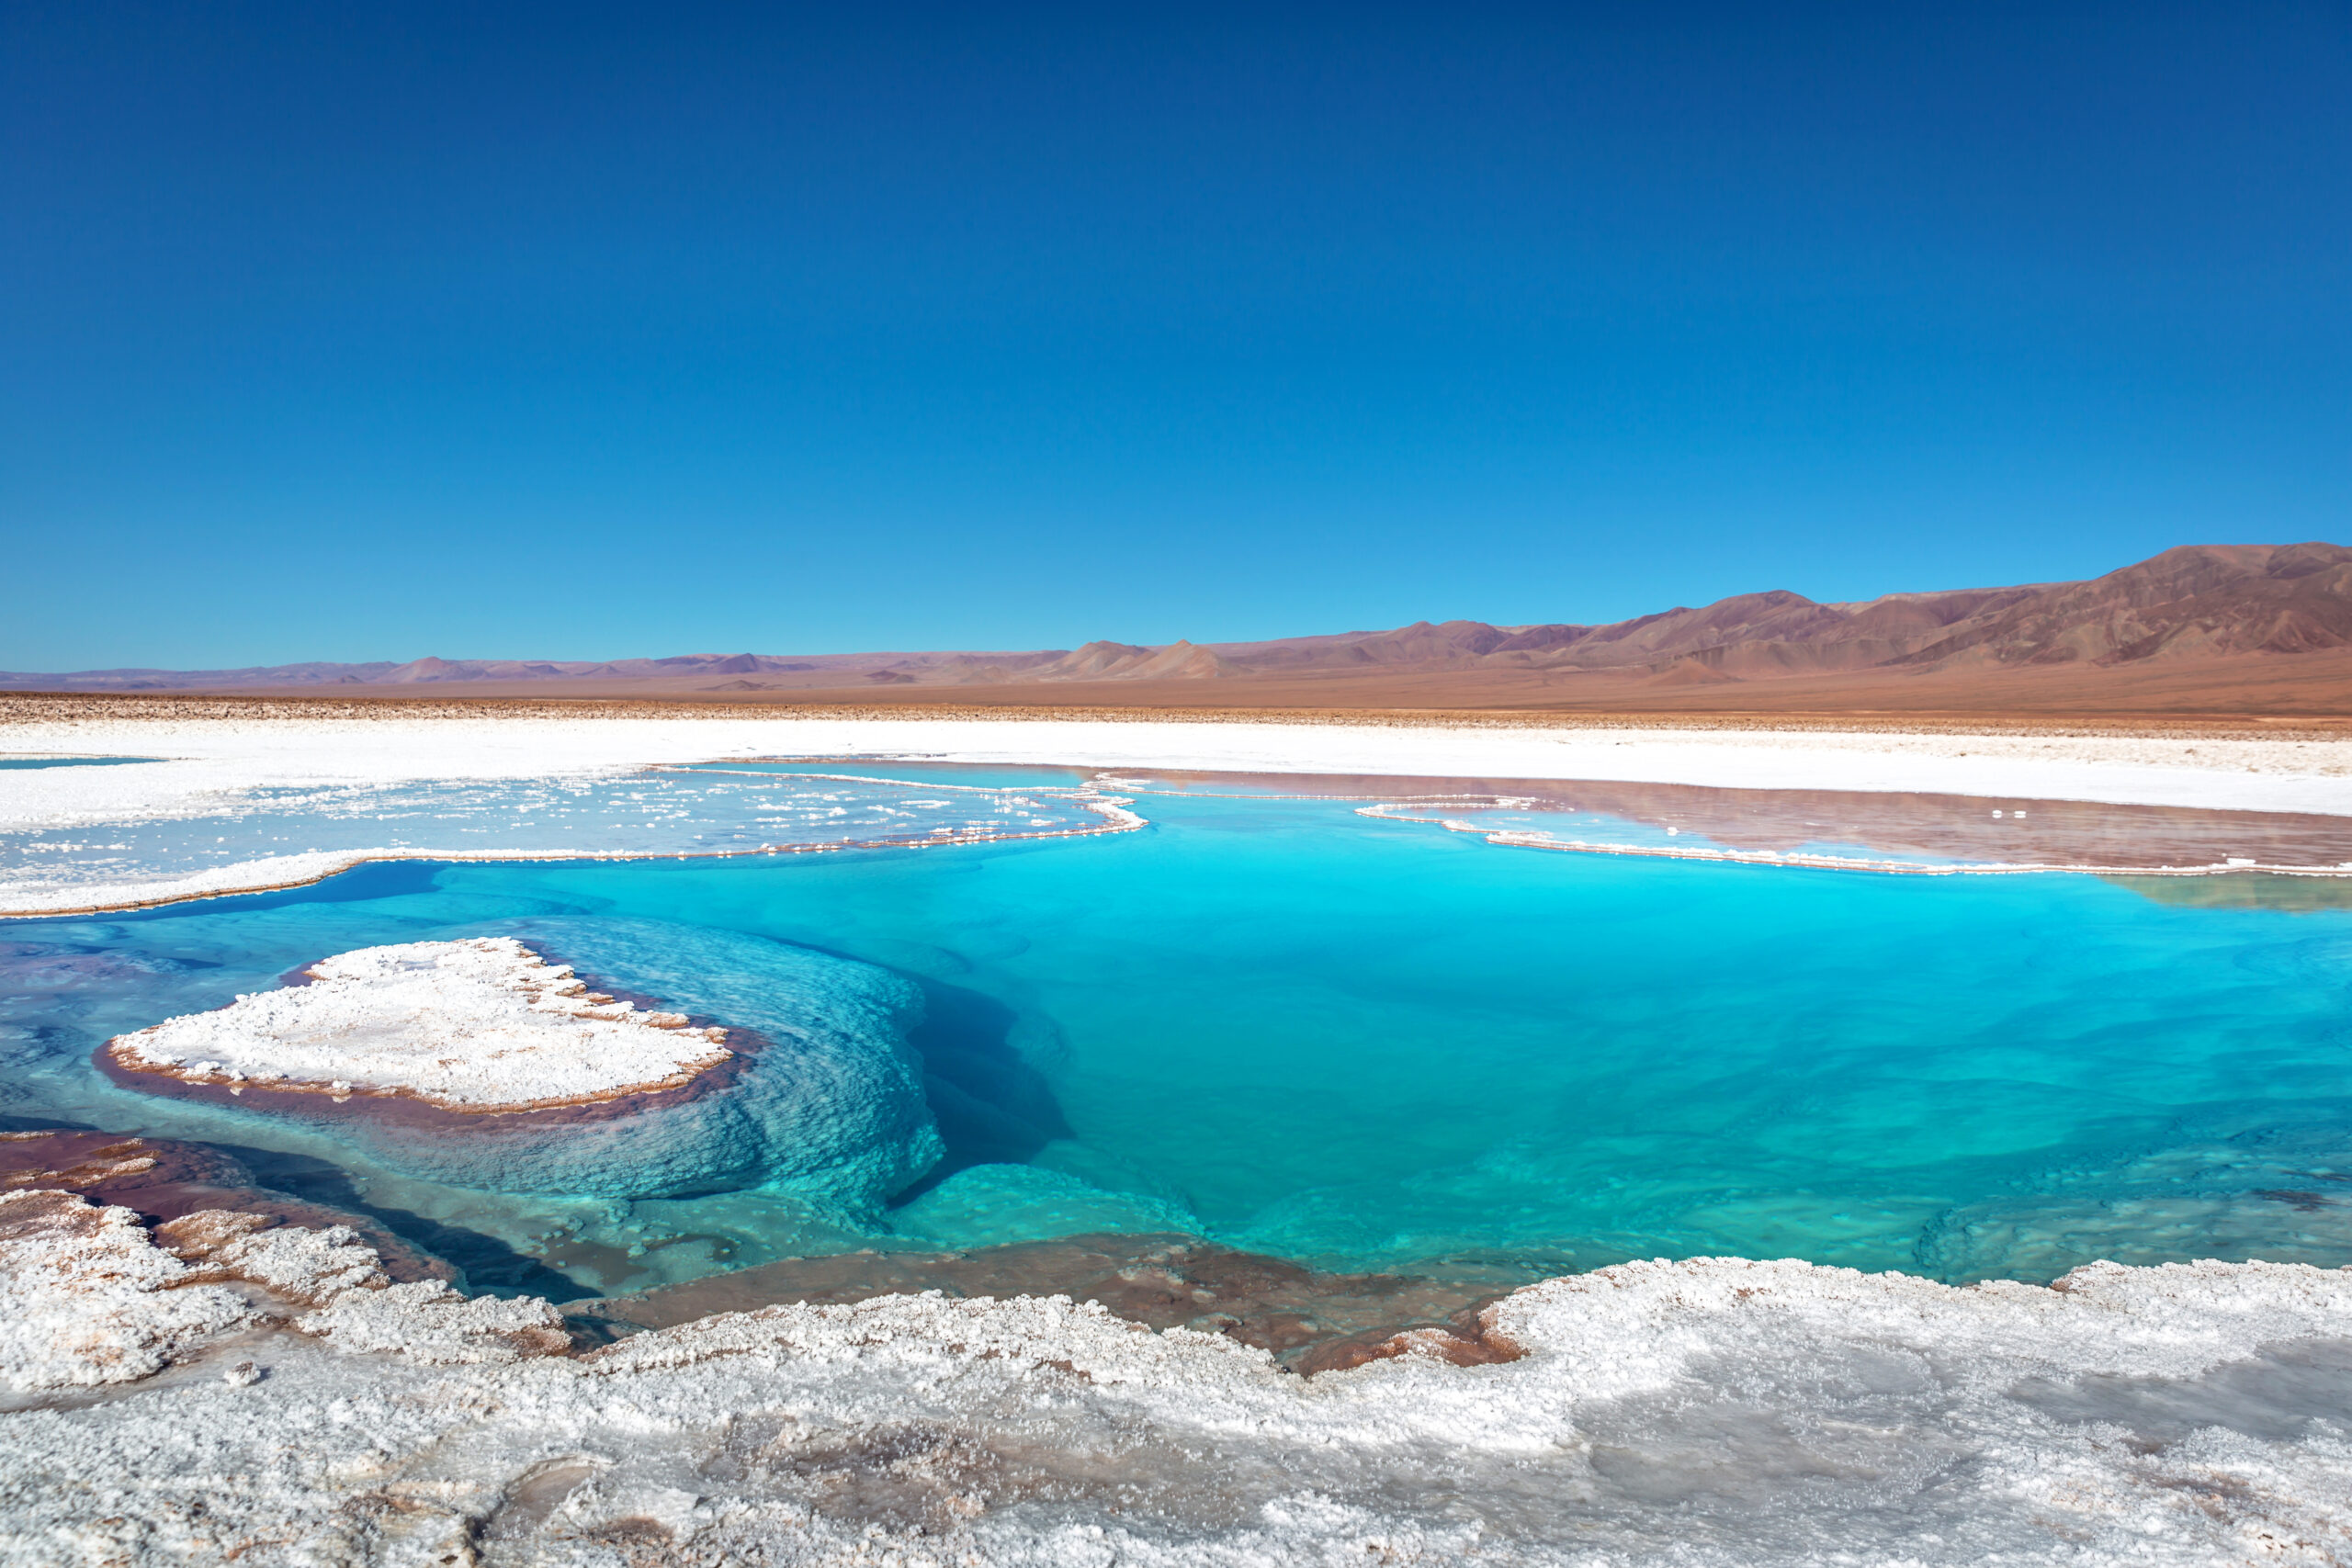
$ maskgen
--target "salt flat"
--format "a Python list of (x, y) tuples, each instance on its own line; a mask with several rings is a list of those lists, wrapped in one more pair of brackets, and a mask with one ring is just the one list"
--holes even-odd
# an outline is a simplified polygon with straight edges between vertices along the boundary
[[(0, 833), (62, 829), (236, 813), (257, 790), (370, 787), (434, 780), (492, 781), (610, 776), (651, 765), (779, 756), (910, 758), (984, 764), (1062, 764), (1087, 768), (1648, 783), (1758, 789), (1830, 789), (2352, 817), (2352, 740), (2306, 737), (1551, 726), (1465, 721), (1304, 722), (958, 717), (647, 716), (644, 709), (590, 708), (566, 716), (541, 708), (487, 717), (481, 704), (354, 711), (322, 719), (298, 705), (243, 705), (240, 716), (209, 716), (193, 705), (168, 704), (167, 716), (113, 716), (104, 705), (34, 706), (0, 724), (0, 755), (90, 753), (162, 758), (136, 767), (0, 771)], [(400, 850), (286, 853), (108, 887), (102, 899), (71, 888), (25, 884), (0, 889), (0, 913), (56, 913), (298, 885)], [(474, 842), (463, 858), (481, 858), (525, 846)]]
[(238, 791), (272, 785), (560, 775), (735, 757), (795, 755), (908, 757), (980, 763), (1676, 783), (1723, 787), (1816, 788), (1944, 793), (2352, 816), (2352, 739), (1862, 730), (1501, 726), (1469, 723), (1147, 722), (1081, 719), (723, 717), (694, 716), (274, 718), (77, 719), (0, 723), (0, 753), (134, 753), (167, 759), (153, 766), (104, 772), (34, 769), (0, 776), (0, 822), (84, 823), (116, 819), (127, 814), (204, 811)]

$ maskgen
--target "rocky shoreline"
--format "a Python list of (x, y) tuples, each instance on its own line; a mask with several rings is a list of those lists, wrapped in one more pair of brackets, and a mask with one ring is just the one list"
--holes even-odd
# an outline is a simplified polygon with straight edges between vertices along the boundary
[[(1791, 1564), (1821, 1561), (1825, 1541), (1856, 1561), (2325, 1564), (2352, 1548), (2352, 1454), (2341, 1425), (2352, 1272), (2285, 1265), (2087, 1266), (2048, 1288), (2000, 1283), (1957, 1289), (1904, 1276), (1734, 1258), (1628, 1264), (1513, 1291), (1468, 1314), (1460, 1355), (1425, 1327), (1304, 1375), (1232, 1332), (1153, 1322), (1216, 1297), (1272, 1303), (1298, 1281), (1261, 1261), (1170, 1242), (1152, 1256), (1093, 1256), (1112, 1299), (910, 1292), (716, 1312), (602, 1342), (582, 1325), (662, 1305), (650, 1296), (565, 1318), (543, 1300), (465, 1299), (438, 1279), (400, 1283), (349, 1228), (276, 1224), (234, 1210), (199, 1210), (154, 1224), (57, 1188), (0, 1190), (0, 1562), (635, 1564), (1254, 1564), (1260, 1562)], [(975, 1255), (892, 1265), (984, 1287), (1003, 1261)], [(54, 1151), (124, 1167), (155, 1156), (145, 1143)], [(1357, 1278), (1357, 1299), (1406, 1300), (1407, 1287)]]

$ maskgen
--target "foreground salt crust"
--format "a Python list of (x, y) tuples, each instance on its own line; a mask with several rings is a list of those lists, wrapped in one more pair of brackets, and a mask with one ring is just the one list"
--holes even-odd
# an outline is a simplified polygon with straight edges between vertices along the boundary
[[(1489, 1309), (1491, 1330), (1526, 1352), (1510, 1363), (1463, 1369), (1415, 1355), (1302, 1381), (1233, 1341), (1177, 1328), (1159, 1335), (1068, 1300), (955, 1301), (930, 1295), (722, 1315), (581, 1355), (557, 1355), (544, 1303), (469, 1303), (377, 1286), (334, 1233), (238, 1233), (236, 1215), (192, 1215), (166, 1257), (127, 1219), (60, 1194), (8, 1194), (0, 1217), (39, 1210), (47, 1221), (0, 1232), (0, 1317), (101, 1318), (167, 1369), (150, 1383), (74, 1376), (77, 1352), (57, 1352), (36, 1377), (101, 1391), (0, 1418), (0, 1561), (292, 1563), (2330, 1563), (2352, 1555), (2352, 1273), (2284, 1265), (2092, 1266), (2047, 1289), (2003, 1283), (1956, 1290), (1906, 1276), (1721, 1258), (1629, 1265), (1530, 1287)], [(229, 1327), (174, 1300), (233, 1278), (261, 1303)]]
[(551, 964), (513, 938), (492, 937), (375, 946), (324, 958), (303, 972), (311, 984), (240, 997), (226, 1009), (178, 1017), (107, 1043), (117, 1064), (195, 1084), (264, 1084), (277, 1091), (407, 1096), (447, 1109), (484, 1113), (561, 1106), (677, 1088), (729, 1058), (723, 1028), (691, 1029), (684, 1014), (650, 1010), (589, 988), (570, 965)]
[(153, 1240), (129, 1208), (94, 1206), (68, 1191), (34, 1190), (0, 1192), (0, 1387), (21, 1393), (131, 1382), (290, 1315), (302, 1330), (348, 1350), (392, 1351), (435, 1362), (501, 1360), (562, 1350), (569, 1341), (553, 1309), (546, 1302), (467, 1299), (440, 1280), (392, 1285), (375, 1254), (348, 1228), (272, 1227), (259, 1215), (205, 1211), (165, 1224)]

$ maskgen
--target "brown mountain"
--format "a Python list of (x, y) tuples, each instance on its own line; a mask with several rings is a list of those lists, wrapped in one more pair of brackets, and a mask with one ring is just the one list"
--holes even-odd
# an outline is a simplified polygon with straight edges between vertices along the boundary
[(2056, 586), (1993, 613), (1974, 616), (1906, 658), (1908, 662), (1950, 662), (1974, 658), (2003, 663), (2052, 664), (2081, 660), (2102, 664), (2239, 653), (2298, 654), (2352, 646), (2352, 550), (2322, 543), (2281, 547), (2189, 547), (2178, 548), (2088, 582)]
[(1478, 707), (1602, 711), (2227, 713), (2352, 716), (2352, 547), (2313, 544), (2183, 547), (2087, 581), (1894, 594), (1858, 604), (1826, 604), (1779, 589), (1602, 625), (1495, 626), (1469, 620), (1250, 643), (1136, 645), (1098, 640), (1075, 650), (821, 655), (787, 660), (745, 652), (586, 662), (421, 660), (401, 665), (305, 665), (225, 671), (107, 671), (64, 675), (0, 675), (0, 687), (56, 690), (331, 690), (339, 695), (433, 685), (473, 695), (628, 696), (730, 701), (1375, 708)]

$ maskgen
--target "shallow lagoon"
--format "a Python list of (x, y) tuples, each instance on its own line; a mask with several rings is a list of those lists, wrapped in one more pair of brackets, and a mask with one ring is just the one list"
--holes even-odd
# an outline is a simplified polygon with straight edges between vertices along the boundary
[[(473, 1243), (478, 1284), (605, 1292), (801, 1250), (986, 1245), (1088, 1230), (1177, 1230), (1329, 1265), (1455, 1269), (1514, 1281), (1643, 1256), (1783, 1256), (1952, 1278), (2050, 1278), (2087, 1258), (2267, 1258), (2352, 1262), (2352, 914), (2176, 906), (2090, 876), (1917, 877), (1576, 855), (1500, 848), (1434, 826), (1366, 818), (1343, 802), (1155, 795), (1137, 801), (1151, 828), (1099, 838), (731, 860), (370, 866), (298, 893), (193, 903), (130, 917), (7, 924), (0, 939), (19, 950), (0, 983), (1, 1112), (277, 1150), (284, 1177)], [(878, 1217), (815, 1213), (786, 1192), (607, 1205), (459, 1191), (380, 1172), (318, 1133), (130, 1095), (98, 1080), (86, 1057), (106, 1036), (273, 984), (287, 969), (350, 947), (585, 919), (662, 921), (689, 963), (701, 931), (749, 933), (887, 966), (924, 987), (931, 1019), (917, 1034), (948, 1158)], [(1022, 780), (893, 768), (899, 777), (1001, 787)]]

